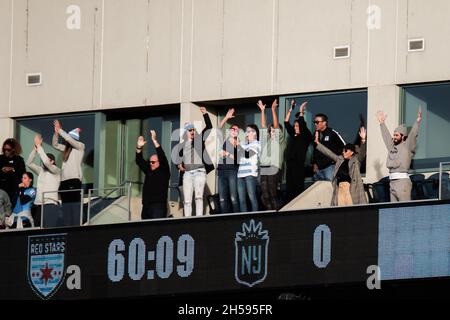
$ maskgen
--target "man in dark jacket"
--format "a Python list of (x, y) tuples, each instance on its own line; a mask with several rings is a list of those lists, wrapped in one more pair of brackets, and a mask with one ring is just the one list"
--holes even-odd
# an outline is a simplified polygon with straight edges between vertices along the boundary
[(141, 216), (142, 219), (146, 219), (163, 218), (167, 217), (167, 203), (170, 174), (169, 164), (164, 152), (157, 139), (155, 130), (151, 130), (151, 137), (156, 150), (156, 154), (153, 154), (148, 161), (143, 159), (142, 151), (143, 147), (146, 143), (143, 136), (138, 137), (136, 152), (136, 163), (145, 175), (142, 198), (142, 204), (143, 206)]
[[(329, 127), (328, 126), (328, 117), (324, 114), (319, 113), (315, 116), (314, 125), (315, 123), (315, 128), (319, 133), (319, 142), (330, 150), (337, 155), (341, 155), (345, 142), (338, 132)], [(312, 161), (314, 174), (313, 178), (315, 181), (322, 180), (326, 180), (331, 181), (333, 177), (335, 162), (331, 159), (320, 152), (315, 148), (313, 154), (313, 159)]]

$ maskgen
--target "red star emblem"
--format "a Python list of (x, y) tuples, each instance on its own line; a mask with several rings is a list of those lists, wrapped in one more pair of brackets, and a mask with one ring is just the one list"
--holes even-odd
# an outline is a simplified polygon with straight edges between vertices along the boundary
[(48, 282), (48, 281), (52, 279), (53, 279), (53, 277), (51, 273), (53, 269), (48, 267), (48, 263), (46, 263), (46, 265), (44, 269), (41, 268), (40, 271), (41, 269), (42, 274), (40, 279), (43, 280), (44, 280), (46, 286)]

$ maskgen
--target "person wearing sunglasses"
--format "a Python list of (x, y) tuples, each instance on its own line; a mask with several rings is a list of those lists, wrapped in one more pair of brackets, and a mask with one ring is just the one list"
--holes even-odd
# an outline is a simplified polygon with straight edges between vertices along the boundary
[(283, 156), (282, 149), (284, 141), (284, 136), (282, 128), (278, 120), (277, 109), (278, 105), (276, 98), (271, 105), (273, 122), (267, 129), (265, 112), (266, 106), (260, 99), (257, 104), (261, 112), (261, 148), (260, 167), (261, 189), (261, 197), (262, 203), (267, 210), (278, 210), (279, 206), (278, 195), (278, 190), (280, 189), (281, 179), (281, 169), (283, 161)]
[[(324, 114), (320, 113), (315, 116), (314, 121), (315, 130), (319, 135), (319, 141), (336, 155), (340, 155), (344, 146), (346, 143), (339, 133), (328, 126), (328, 117)], [(314, 175), (312, 180), (316, 181), (323, 180), (328, 181), (332, 181), (333, 173), (335, 168), (335, 164), (334, 160), (326, 156), (315, 148), (313, 153), (312, 162)]]
[(207, 174), (215, 169), (206, 149), (206, 140), (211, 132), (212, 124), (205, 107), (199, 107), (204, 119), (205, 126), (200, 135), (197, 133), (193, 123), (189, 122), (184, 125), (184, 133), (182, 141), (177, 145), (172, 153), (175, 157), (173, 161), (177, 166), (180, 172), (180, 183), (183, 187), (184, 203), (184, 216), (188, 217), (192, 216), (192, 199), (194, 194), (195, 200), (195, 216), (202, 216), (204, 211), (203, 204), (204, 189), (205, 187)]
[(141, 171), (145, 174), (142, 196), (142, 206), (141, 219), (148, 219), (167, 218), (167, 204), (170, 175), (170, 170), (167, 158), (161, 146), (158, 142), (156, 132), (151, 130), (151, 138), (156, 151), (156, 154), (151, 155), (148, 161), (143, 159), (143, 148), (146, 142), (143, 136), (139, 136), (137, 141), (135, 162), (139, 167)]
[(331, 150), (322, 144), (319, 139), (319, 132), (316, 131), (315, 136), (316, 150), (332, 160), (336, 163), (332, 178), (333, 193), (331, 203), (332, 206), (346, 206), (356, 204), (366, 204), (367, 202), (362, 178), (360, 173), (361, 163), (364, 159), (366, 155), (366, 131), (364, 127), (361, 127), (359, 131), (359, 135), (361, 139), (361, 146), (357, 146), (349, 143), (344, 145), (342, 153), (338, 156)]
[(292, 99), (290, 107), (286, 115), (284, 123), (286, 130), (290, 138), (287, 145), (286, 154), (286, 180), (287, 196), (286, 200), (288, 203), (304, 191), (305, 171), (305, 163), (306, 155), (309, 145), (313, 141), (313, 137), (304, 120), (304, 113), (306, 108), (307, 102), (303, 102), (300, 107), (300, 111), (293, 125), (289, 121), (292, 112), (295, 108), (296, 104), (295, 99)]
[[(240, 128), (237, 124), (232, 124), (229, 130), (228, 136), (225, 142), (223, 143), (222, 148), (219, 152), (219, 162), (217, 168), (218, 186), (219, 200), (221, 213), (226, 213), (239, 212), (240, 210), (237, 187), (237, 176), (239, 165), (238, 149), (239, 141), (238, 137)], [(234, 108), (230, 108), (225, 116), (219, 124), (219, 129), (222, 129), (227, 121), (234, 118)]]
[(407, 201), (411, 201), (411, 197), (412, 183), (409, 177), (408, 172), (410, 168), (411, 162), (416, 150), (418, 136), (420, 123), (422, 119), (422, 113), (420, 105), (419, 107), (416, 120), (413, 126), (409, 132), (404, 124), (402, 124), (395, 129), (392, 137), (385, 123), (387, 116), (383, 111), (378, 111), (377, 116), (379, 122), (383, 140), (388, 151), (386, 165), (389, 170), (390, 188), (390, 198), (391, 202)]
[(13, 206), (15, 205), (14, 199), (20, 182), (23, 174), (26, 171), (24, 159), (20, 155), (22, 151), (22, 147), (16, 139), (12, 138), (7, 138), (3, 143), (2, 149), (2, 153), (0, 156), (0, 189), (3, 189), (8, 195)]

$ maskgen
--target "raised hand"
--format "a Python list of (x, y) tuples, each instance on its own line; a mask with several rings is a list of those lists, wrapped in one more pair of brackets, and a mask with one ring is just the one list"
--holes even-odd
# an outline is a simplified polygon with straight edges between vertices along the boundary
[(277, 99), (275, 99), (272, 104), (271, 108), (274, 109), (276, 109), (278, 106)]
[(235, 110), (234, 108), (230, 108), (227, 113), (225, 117), (227, 120), (235, 117), (234, 114)]
[(303, 115), (306, 108), (307, 103), (309, 102), (306, 101), (302, 103), (300, 107), (300, 115)]
[(206, 114), (207, 112), (205, 107), (200, 107), (200, 111), (202, 114)]
[(139, 136), (137, 142), (137, 146), (138, 148), (142, 148), (146, 143), (146, 142), (143, 136)]
[(359, 137), (360, 136), (362, 141), (365, 141), (366, 139), (367, 134), (366, 131), (365, 127), (360, 127), (359, 133)]
[(54, 120), (53, 125), (54, 123), (54, 129), (56, 133), (59, 133), (59, 130), (63, 128), (62, 127), (61, 124), (59, 120)]
[(34, 139), (34, 143), (35, 147), (38, 147), (42, 145), (42, 140), (43, 142), (42, 136), (40, 134), (36, 134), (38, 135), (35, 135)]
[(379, 110), (377, 113), (377, 118), (380, 124), (385, 122), (385, 121), (387, 117), (387, 116), (383, 111)]
[(157, 141), (157, 136), (155, 130), (150, 130), (152, 141)]
[(295, 108), (296, 104), (295, 99), (292, 99), (291, 104), (290, 111), (291, 111)]
[(422, 119), (422, 108), (420, 105), (419, 108), (417, 116), (417, 122), (420, 123)]
[(257, 103), (257, 105), (261, 111), (264, 111), (266, 107), (265, 103), (264, 105), (263, 103), (260, 99)]

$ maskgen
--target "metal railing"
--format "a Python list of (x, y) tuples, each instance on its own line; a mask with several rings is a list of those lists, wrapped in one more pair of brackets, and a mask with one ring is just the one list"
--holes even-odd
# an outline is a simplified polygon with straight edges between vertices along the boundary
[[(42, 193), (43, 197), (43, 202), (42, 200), (43, 205), (41, 205), (41, 216), (40, 227), (43, 228), (44, 218), (44, 210), (46, 202), (46, 200), (50, 200), (54, 202), (52, 203), (56, 205), (54, 197), (46, 197), (46, 194), (56, 194), (72, 192), (79, 192), (80, 194), (80, 227), (82, 224), (83, 218), (84, 190), (82, 189), (69, 189), (71, 190), (67, 190), (47, 191)], [(59, 201), (58, 200), (58, 205), (59, 205)]]
[[(91, 208), (97, 204), (103, 199), (110, 197), (113, 193), (119, 192), (120, 196), (124, 196), (124, 193), (121, 191), (127, 190), (127, 198), (128, 208), (118, 205), (120, 208), (125, 210), (128, 214), (128, 221), (131, 221), (131, 190), (133, 182), (126, 182), (121, 185), (116, 187), (100, 188), (94, 188), (88, 190), (88, 196), (87, 219), (87, 224), (90, 224), (91, 216)], [(94, 202), (92, 201), (93, 193), (98, 192), (105, 191), (109, 190), (109, 192), (98, 200)]]

